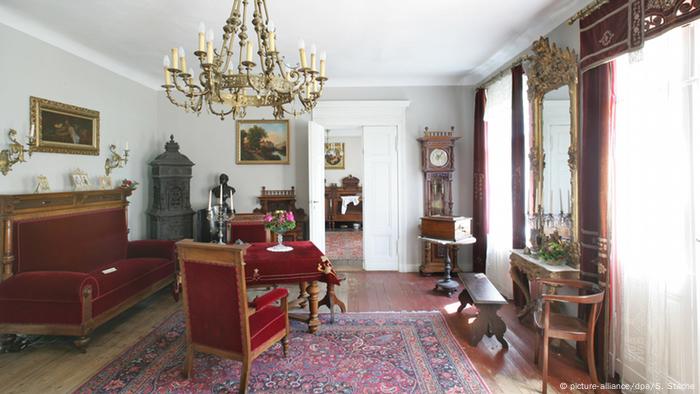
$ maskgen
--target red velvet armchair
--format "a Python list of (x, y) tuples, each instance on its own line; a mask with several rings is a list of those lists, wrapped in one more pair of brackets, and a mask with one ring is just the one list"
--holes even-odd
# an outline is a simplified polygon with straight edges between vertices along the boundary
[[(252, 361), (259, 355), (281, 340), (283, 353), (287, 355), (289, 327), (287, 304), (288, 290), (281, 288), (275, 289), (248, 302), (243, 257), (248, 246), (195, 243), (188, 239), (177, 243), (182, 280), (184, 305), (186, 320), (186, 339), (187, 345), (184, 372), (188, 379), (192, 374), (195, 351), (212, 354), (231, 359), (242, 361), (242, 368), (239, 392), (246, 393)], [(272, 305), (277, 300), (281, 301), (280, 306)]]

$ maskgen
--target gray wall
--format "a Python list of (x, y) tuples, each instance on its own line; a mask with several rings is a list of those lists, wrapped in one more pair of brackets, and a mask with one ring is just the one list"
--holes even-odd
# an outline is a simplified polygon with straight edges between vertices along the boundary
[[(130, 224), (133, 239), (146, 237), (145, 213), (148, 203), (148, 162), (161, 151), (171, 133), (180, 144), (182, 152), (195, 162), (192, 184), (192, 201), (194, 209), (206, 206), (208, 188), (216, 183), (219, 172), (227, 172), (237, 193), (234, 199), (238, 212), (248, 212), (257, 206), (256, 197), (263, 185), (272, 188), (296, 187), (299, 207), (308, 207), (307, 125), (310, 115), (291, 120), (291, 165), (235, 165), (235, 122), (229, 119), (223, 121), (209, 114), (198, 116), (184, 112), (169, 103), (162, 92), (154, 91), (0, 23), (0, 51), (13, 54), (14, 61), (0, 62), (0, 73), (6, 77), (0, 100), (0, 147), (5, 148), (7, 129), (16, 127), (24, 140), (29, 127), (29, 96), (36, 96), (97, 110), (101, 114), (100, 156), (35, 153), (27, 163), (17, 165), (8, 176), (0, 177), (0, 193), (27, 193), (33, 191), (36, 176), (42, 174), (48, 177), (53, 191), (70, 190), (69, 172), (76, 167), (88, 172), (93, 183), (102, 173), (108, 145), (114, 143), (121, 147), (128, 140), (131, 148), (129, 165), (113, 173), (113, 180), (134, 179), (142, 185), (131, 199)], [(369, 88), (328, 88), (324, 95), (324, 100), (407, 100), (411, 102), (407, 112), (408, 142), (418, 138), (426, 126), (436, 130), (446, 130), (453, 125), (461, 138), (457, 143), (455, 186), (455, 214), (471, 216), (472, 210), (473, 87), (373, 87)], [(405, 164), (411, 174), (404, 189), (410, 191), (409, 223), (412, 239), (422, 213), (422, 174), (420, 170), (420, 145), (408, 143)], [(464, 247), (460, 255), (460, 264), (467, 269), (471, 268), (471, 249)], [(416, 241), (409, 258), (409, 266), (420, 263), (420, 244)], [(248, 119), (272, 118), (269, 113), (251, 110)]]
[[(238, 190), (234, 198), (237, 212), (249, 212), (258, 205), (256, 199), (263, 185), (269, 188), (288, 188), (295, 185), (297, 192), (297, 206), (308, 209), (308, 177), (307, 126), (309, 114), (292, 121), (291, 165), (235, 165), (235, 123), (231, 119), (221, 120), (208, 114), (196, 115), (185, 113), (171, 104), (161, 93), (158, 99), (158, 112), (160, 136), (163, 141), (171, 132), (181, 145), (181, 151), (196, 163), (193, 171), (192, 200), (194, 208), (204, 208), (207, 202), (207, 190), (215, 184), (218, 173), (225, 172), (230, 176), (230, 183)], [(392, 87), (388, 88), (328, 88), (324, 93), (324, 100), (409, 100), (411, 103), (407, 111), (407, 132), (410, 136), (409, 141), (419, 137), (426, 126), (436, 130), (445, 130), (454, 125), (461, 138), (457, 144), (456, 165), (458, 169), (455, 178), (455, 214), (470, 216), (472, 211), (473, 89), (465, 87)], [(409, 223), (409, 228), (417, 228), (422, 210), (422, 174), (420, 170), (420, 144), (416, 142), (409, 145), (405, 163), (411, 174), (406, 188), (412, 191)], [(462, 266), (468, 269), (471, 265), (471, 249), (463, 248), (460, 258)], [(418, 264), (420, 258), (419, 245), (417, 240), (409, 256), (409, 264)], [(249, 111), (248, 119), (271, 118), (270, 113), (261, 111)]]
[(145, 211), (147, 204), (147, 163), (162, 142), (156, 138), (156, 92), (66, 52), (4, 25), (0, 23), (0, 52), (6, 55), (0, 63), (0, 73), (3, 77), (3, 85), (0, 95), (0, 149), (6, 149), (8, 128), (18, 129), (22, 143), (26, 141), (29, 125), (29, 96), (35, 96), (100, 111), (100, 156), (90, 156), (49, 153), (36, 153), (25, 163), (16, 165), (7, 176), (0, 176), (0, 194), (15, 193), (28, 193), (34, 190), (36, 176), (42, 174), (48, 177), (52, 191), (62, 191), (71, 190), (69, 174), (72, 169), (80, 168), (86, 171), (94, 184), (98, 176), (104, 175), (104, 163), (107, 156), (109, 144), (114, 143), (123, 148), (123, 144), (128, 140), (131, 148), (129, 164), (125, 168), (116, 170), (112, 176), (114, 183), (128, 177), (142, 183), (131, 199), (129, 215), (132, 240), (146, 236)]

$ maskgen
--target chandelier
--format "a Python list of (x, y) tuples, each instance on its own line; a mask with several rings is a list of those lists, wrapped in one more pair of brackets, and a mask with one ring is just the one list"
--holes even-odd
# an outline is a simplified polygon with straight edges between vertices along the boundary
[(245, 118), (247, 107), (271, 107), (273, 115), (278, 120), (287, 114), (295, 116), (312, 110), (320, 97), (326, 80), (326, 53), (320, 53), (318, 68), (316, 46), (311, 46), (308, 60), (303, 39), (299, 41), (299, 63), (294, 65), (287, 64), (284, 57), (277, 52), (275, 26), (268, 13), (267, 0), (251, 0), (254, 4), (251, 22), (255, 37), (251, 37), (247, 26), (249, 0), (234, 0), (232, 11), (223, 28), (223, 41), (219, 50), (214, 49), (214, 34), (212, 30), (206, 31), (204, 23), (199, 23), (198, 50), (193, 53), (199, 61), (200, 70), (197, 76), (192, 68), (187, 69), (187, 60), (184, 48), (172, 48), (170, 57), (166, 55), (163, 60), (165, 83), (163, 87), (170, 102), (188, 112), (200, 113), (204, 109), (222, 119), (229, 115), (234, 119)]

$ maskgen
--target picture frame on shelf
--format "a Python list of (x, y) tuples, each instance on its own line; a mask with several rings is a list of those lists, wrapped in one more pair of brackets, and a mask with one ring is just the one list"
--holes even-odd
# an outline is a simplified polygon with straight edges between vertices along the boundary
[(71, 181), (74, 191), (85, 191), (91, 189), (91, 184), (88, 176), (86, 172), (80, 169), (75, 169), (71, 174)]
[(47, 193), (51, 191), (48, 179), (46, 176), (42, 175), (38, 175), (36, 178), (36, 185), (34, 193)]
[(236, 122), (236, 164), (290, 164), (290, 127), (288, 120), (240, 120)]
[(34, 151), (41, 152), (89, 155), (99, 155), (100, 114), (98, 111), (31, 96), (30, 101), (31, 126), (36, 130)]
[(99, 176), (98, 179), (98, 188), (101, 190), (108, 190), (113, 188), (112, 176)]

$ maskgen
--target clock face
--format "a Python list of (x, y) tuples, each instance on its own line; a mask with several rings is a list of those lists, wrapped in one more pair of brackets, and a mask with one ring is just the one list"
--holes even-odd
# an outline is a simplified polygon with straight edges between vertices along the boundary
[(443, 167), (447, 165), (448, 161), (448, 154), (444, 149), (436, 148), (430, 152), (429, 158), (431, 166), (439, 167)]

